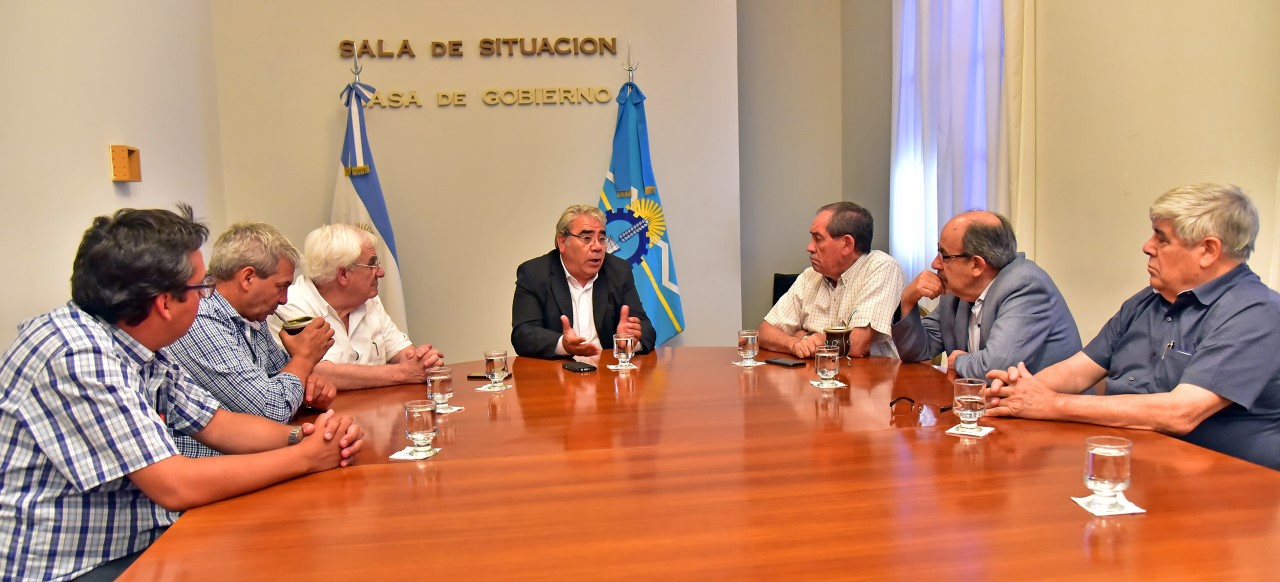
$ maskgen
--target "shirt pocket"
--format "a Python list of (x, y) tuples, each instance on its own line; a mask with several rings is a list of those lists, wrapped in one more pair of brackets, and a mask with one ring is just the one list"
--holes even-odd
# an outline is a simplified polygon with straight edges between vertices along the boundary
[(1157, 391), (1170, 391), (1179, 384), (1184, 371), (1192, 359), (1192, 354), (1174, 349), (1168, 349), (1157, 364), (1155, 377)]

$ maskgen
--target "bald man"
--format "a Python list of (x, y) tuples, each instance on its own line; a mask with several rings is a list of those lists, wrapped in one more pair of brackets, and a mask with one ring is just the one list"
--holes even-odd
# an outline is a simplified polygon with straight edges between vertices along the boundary
[[(1016, 238), (1008, 219), (992, 212), (978, 211), (958, 215), (945, 224), (939, 236), (938, 253), (930, 267), (905, 287), (891, 334), (903, 361), (923, 361), (946, 351), (948, 367), (963, 377), (983, 378), (992, 369), (1003, 370), (1023, 362), (1034, 372), (1070, 357), (1081, 349), (1080, 334), (1063, 296), (1045, 271), (1016, 251)], [(921, 317), (916, 305), (923, 297), (940, 298), (938, 307), (926, 317)]]

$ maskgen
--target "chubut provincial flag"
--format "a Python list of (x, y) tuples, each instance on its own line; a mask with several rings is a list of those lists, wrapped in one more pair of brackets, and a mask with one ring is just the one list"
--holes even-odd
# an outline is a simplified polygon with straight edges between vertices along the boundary
[(399, 269), (395, 239), (368, 140), (364, 121), (364, 106), (377, 91), (372, 87), (357, 81), (347, 85), (340, 95), (348, 110), (347, 124), (331, 212), (331, 222), (353, 224), (372, 230), (378, 239), (378, 255), (386, 274), (379, 285), (379, 296), (388, 314), (401, 330), (408, 334), (403, 293)]
[(619, 106), (611, 160), (602, 191), (599, 206), (606, 216), (606, 229), (609, 239), (607, 251), (631, 263), (636, 286), (644, 308), (655, 328), (658, 345), (662, 344), (683, 331), (684, 323), (680, 292), (677, 282), (674, 259), (661, 201), (655, 182), (650, 158), (644, 102), (645, 96), (632, 81), (622, 85), (617, 99)]

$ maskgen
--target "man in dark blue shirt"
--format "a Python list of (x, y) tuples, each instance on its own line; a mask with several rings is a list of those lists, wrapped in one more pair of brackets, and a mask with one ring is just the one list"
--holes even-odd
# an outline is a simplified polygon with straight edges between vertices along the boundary
[[(984, 394), (989, 398), (989, 414), (1083, 422), (1159, 431), (1220, 452), (1280, 470), (1280, 294), (1267, 287), (1247, 265), (1259, 229), (1258, 210), (1237, 186), (1199, 183), (1166, 192), (1150, 208), (1153, 234), (1142, 249), (1147, 255), (1151, 286), (1127, 300), (1094, 340), (1072, 357), (1033, 376), (1022, 366), (988, 374), (994, 381)], [(1105, 397), (1080, 394), (1105, 377)]]

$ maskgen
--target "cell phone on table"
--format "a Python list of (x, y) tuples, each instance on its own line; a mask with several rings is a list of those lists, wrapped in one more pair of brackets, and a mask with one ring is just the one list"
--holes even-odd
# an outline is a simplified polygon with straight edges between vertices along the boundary
[(591, 372), (597, 370), (596, 366), (578, 361), (567, 361), (562, 364), (564, 369), (577, 373), (582, 373)]
[(798, 367), (806, 365), (804, 361), (781, 357), (773, 357), (763, 360), (767, 363), (787, 367)]

